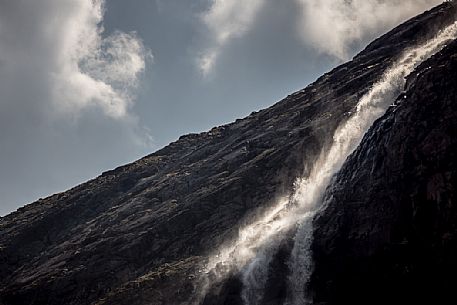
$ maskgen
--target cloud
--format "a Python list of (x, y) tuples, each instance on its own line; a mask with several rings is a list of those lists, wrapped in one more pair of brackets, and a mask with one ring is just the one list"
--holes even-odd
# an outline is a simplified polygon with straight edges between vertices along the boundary
[(115, 32), (109, 36), (104, 38), (102, 25), (104, 0), (71, 0), (71, 10), (59, 10), (66, 12), (57, 16), (54, 27), (60, 28), (59, 33), (51, 33), (61, 38), (56, 43), (57, 52), (55, 69), (49, 71), (53, 84), (52, 99), (57, 109), (69, 113), (78, 113), (81, 109), (92, 106), (98, 106), (109, 116), (116, 118), (126, 117), (129, 105), (132, 101), (132, 94), (138, 83), (138, 76), (144, 71), (146, 58), (151, 55), (144, 47), (142, 43), (134, 33)]
[(351, 48), (377, 36), (413, 16), (442, 2), (441, 0), (296, 0), (300, 6), (302, 14), (298, 23), (299, 31), (304, 42), (313, 46), (319, 51), (333, 56), (342, 60), (347, 60), (351, 55)]
[[(442, 2), (441, 0), (284, 0), (283, 5), (294, 4), (299, 13), (290, 12), (290, 18), (296, 18), (296, 31), (304, 45), (311, 46), (320, 53), (331, 56), (343, 61), (349, 59), (353, 52), (376, 37), (411, 17)], [(209, 32), (208, 42), (210, 46), (206, 48), (198, 59), (198, 66), (204, 75), (210, 74), (224, 50), (235, 38), (241, 38), (252, 29), (258, 20), (260, 11), (264, 8), (277, 5), (274, 0), (254, 0), (250, 1), (228, 0), (213, 0), (209, 8), (202, 16), (203, 23)]]
[[(133, 99), (132, 95), (138, 84), (138, 75), (145, 70), (145, 57), (148, 53), (133, 32), (129, 34), (117, 32), (103, 40), (98, 37), (87, 46), (84, 52), (76, 53), (74, 57), (65, 57), (60, 69), (54, 75), (54, 80), (57, 85), (54, 92), (54, 99), (60, 105), (65, 100), (65, 111), (73, 111), (93, 104), (102, 108), (107, 115), (117, 118), (126, 116), (128, 108)], [(82, 94), (74, 95), (75, 91)]]
[(211, 46), (205, 50), (199, 59), (199, 67), (204, 75), (208, 75), (212, 70), (219, 55), (223, 49), (232, 39), (243, 36), (250, 28), (252, 24), (255, 20), (255, 16), (265, 3), (265, 0), (252, 0), (248, 1), (230, 0), (212, 0), (211, 6), (202, 16), (202, 20), (210, 32), (210, 36)]
[(15, 80), (28, 79), (27, 74), (39, 75), (43, 84), (39, 91), (44, 94), (56, 113), (76, 115), (82, 110), (88, 107), (100, 107), (106, 115), (116, 118), (125, 117), (133, 97), (133, 93), (138, 83), (138, 77), (144, 71), (146, 59), (151, 56), (135, 33), (116, 32), (105, 38), (102, 25), (105, 1), (101, 0), (52, 0), (32, 1), (24, 1), (2, 2), (0, 17), (0, 61), (9, 67), (1, 67), (16, 76)]

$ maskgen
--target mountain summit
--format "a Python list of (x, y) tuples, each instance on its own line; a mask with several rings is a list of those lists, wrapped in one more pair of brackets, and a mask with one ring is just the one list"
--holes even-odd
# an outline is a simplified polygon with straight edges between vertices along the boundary
[(406, 22), (373, 42), (351, 61), (338, 67), (304, 89), (290, 95), (273, 106), (232, 123), (203, 133), (186, 135), (162, 149), (133, 163), (117, 168), (72, 189), (32, 203), (0, 219), (0, 305), (81, 304), (93, 305), (200, 304), (212, 305), (385, 304), (455, 304), (454, 289), (457, 285), (457, 210), (455, 201), (457, 180), (457, 8), (455, 2), (445, 3)]

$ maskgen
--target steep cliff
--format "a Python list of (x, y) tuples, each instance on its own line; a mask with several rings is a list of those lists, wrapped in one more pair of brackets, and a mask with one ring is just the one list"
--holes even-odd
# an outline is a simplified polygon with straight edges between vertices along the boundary
[[(276, 197), (289, 193), (296, 178), (305, 175), (339, 124), (347, 119), (358, 101), (407, 48), (427, 40), (440, 29), (454, 21), (456, 12), (455, 4), (446, 3), (407, 22), (375, 41), (350, 62), (331, 71), (306, 88), (289, 96), (275, 105), (228, 125), (214, 128), (208, 132), (184, 136), (168, 146), (134, 163), (117, 168), (66, 192), (42, 199), (0, 219), (0, 305), (49, 304), (189, 304), (197, 290), (196, 278), (209, 253), (236, 234), (240, 226), (249, 221), (251, 215), (268, 207)], [(452, 121), (455, 97), (455, 56), (450, 47), (421, 66), (417, 73), (410, 76), (405, 100), (400, 102), (370, 131), (359, 150), (350, 159), (339, 176), (327, 208), (316, 220), (315, 257), (316, 271), (311, 284), (317, 301), (333, 303), (346, 302), (366, 280), (381, 275), (389, 284), (398, 288), (391, 279), (408, 282), (405, 292), (418, 287), (411, 278), (418, 274), (422, 276), (437, 266), (443, 284), (451, 284), (440, 269), (453, 270), (452, 252), (455, 248), (452, 201), (455, 184), (453, 157), (455, 153), (455, 128)], [(205, 304), (241, 304), (239, 281), (235, 278), (210, 291)], [(284, 249), (273, 262), (279, 278), (288, 277), (284, 259), (289, 246), (285, 240)], [(270, 278), (270, 304), (281, 304), (285, 291)], [(382, 294), (382, 285), (374, 291), (366, 284), (359, 300), (371, 291)], [(424, 258), (434, 258), (434, 264), (423, 270), (421, 263)], [(423, 254), (411, 256), (417, 250)]]

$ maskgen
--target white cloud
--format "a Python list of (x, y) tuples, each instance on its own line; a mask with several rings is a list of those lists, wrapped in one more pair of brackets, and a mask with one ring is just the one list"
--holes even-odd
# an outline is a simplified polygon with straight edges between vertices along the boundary
[(299, 21), (299, 31), (304, 42), (313, 46), (318, 50), (322, 52), (336, 57), (342, 60), (346, 60), (350, 57), (351, 45), (359, 43), (364, 43), (369, 40), (395, 26), (413, 16), (442, 2), (441, 0), (296, 0), (301, 7), (302, 15)]
[[(145, 68), (145, 63), (150, 54), (135, 33), (116, 32), (104, 38), (102, 25), (105, 0), (29, 0), (27, 1), (15, 1), (8, 4), (0, 4), (0, 9), (6, 13), (0, 15), (0, 61), (9, 66), (9, 71), (13, 74), (15, 82), (24, 80), (24, 85), (31, 85), (27, 81), (37, 84), (42, 98), (48, 100), (56, 114), (66, 114), (77, 116), (81, 110), (91, 107), (99, 107), (107, 115), (114, 118), (122, 118), (127, 116), (129, 107), (132, 102), (134, 90), (138, 83), (138, 78)], [(30, 97), (36, 97), (34, 92), (29, 91), (35, 86), (28, 86)], [(32, 81), (30, 74), (39, 77)], [(3, 75), (6, 79), (12, 77)]]
[(248, 31), (255, 20), (255, 17), (264, 4), (266, 0), (251, 0), (247, 1), (233, 0), (212, 0), (211, 8), (202, 15), (202, 20), (209, 30), (211, 34), (211, 46), (205, 50), (199, 60), (199, 67), (204, 75), (208, 75), (212, 70), (220, 53), (227, 44), (234, 38), (242, 36)]
[[(359, 47), (402, 22), (442, 2), (442, 0), (283, 0), (294, 2), (297, 6), (299, 14), (290, 11), (290, 18), (297, 16), (297, 28), (300, 38), (305, 45), (314, 47), (318, 52), (330, 55), (342, 60), (348, 60), (355, 48)], [(210, 46), (204, 50), (198, 60), (198, 66), (204, 75), (209, 75), (214, 68), (220, 55), (233, 39), (242, 37), (250, 30), (257, 20), (260, 10), (267, 5), (272, 5), (274, 0), (252, 0), (248, 1), (234, 0), (212, 0), (210, 7), (201, 17), (211, 36), (207, 38)]]

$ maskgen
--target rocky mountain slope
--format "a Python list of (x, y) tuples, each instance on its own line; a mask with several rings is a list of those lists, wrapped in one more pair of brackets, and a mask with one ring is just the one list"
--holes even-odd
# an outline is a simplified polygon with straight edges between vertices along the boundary
[[(273, 106), (230, 124), (214, 128), (208, 132), (184, 136), (168, 146), (131, 164), (117, 168), (66, 192), (42, 199), (0, 219), (0, 305), (36, 304), (190, 304), (196, 293), (199, 271), (211, 251), (237, 234), (238, 228), (248, 221), (253, 214), (268, 207), (277, 197), (289, 193), (296, 178), (305, 175), (340, 123), (347, 119), (358, 101), (407, 48), (429, 39), (440, 29), (455, 21), (456, 5), (448, 2), (405, 23), (372, 43), (350, 62), (331, 71), (306, 88), (289, 96)], [(386, 302), (398, 292), (405, 301), (415, 289), (429, 288), (429, 296), (441, 291), (443, 300), (451, 291), (456, 262), (455, 221), (456, 214), (453, 202), (456, 184), (455, 139), (457, 49), (454, 43), (420, 66), (409, 78), (404, 100), (386, 114), (369, 132), (356, 153), (351, 156), (328, 193), (328, 208), (317, 217), (314, 243), (315, 271), (310, 284), (317, 304), (345, 304), (357, 294), (355, 302), (362, 303), (374, 294), (377, 300)], [(209, 293), (204, 304), (241, 304), (239, 282), (235, 280)], [(281, 304), (283, 289), (271, 289), (271, 304)], [(277, 261), (278, 276), (286, 271)]]

